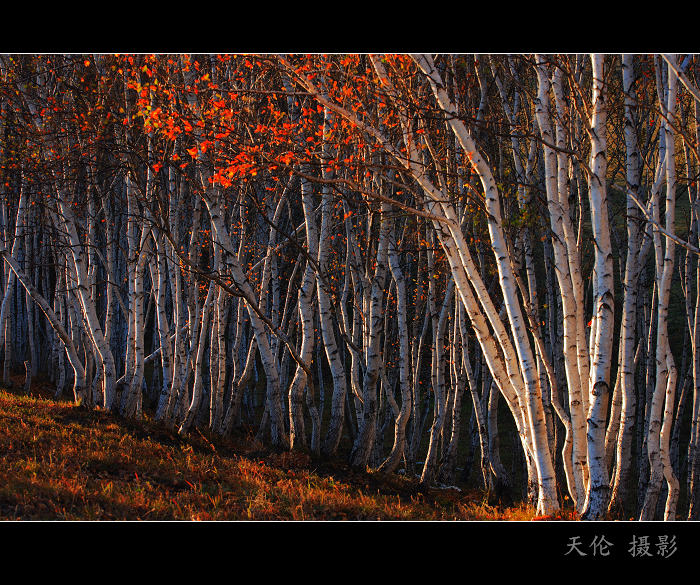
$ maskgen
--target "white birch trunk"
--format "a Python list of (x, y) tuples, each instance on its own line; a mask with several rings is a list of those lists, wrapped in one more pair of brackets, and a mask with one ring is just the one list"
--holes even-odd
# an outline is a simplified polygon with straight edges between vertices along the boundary
[(582, 515), (583, 519), (601, 519), (607, 510), (610, 489), (608, 472), (605, 462), (605, 429), (610, 389), (610, 370), (613, 357), (612, 352), (614, 305), (613, 265), (607, 202), (606, 175), (606, 99), (604, 55), (591, 55), (593, 82), (591, 133), (591, 145), (589, 194), (595, 257), (593, 276), (594, 298), (591, 337), (592, 354), (588, 388), (589, 406), (587, 423), (589, 480), (586, 501)]

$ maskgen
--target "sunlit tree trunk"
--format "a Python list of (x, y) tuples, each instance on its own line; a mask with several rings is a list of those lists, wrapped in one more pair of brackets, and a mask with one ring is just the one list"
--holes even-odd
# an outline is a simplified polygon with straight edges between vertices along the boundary
[[(549, 94), (550, 82), (543, 62), (537, 65), (538, 85), (538, 98), (536, 111), (539, 129), (544, 143), (545, 184), (553, 238), (554, 265), (561, 297), (563, 316), (563, 353), (566, 374), (572, 432), (573, 465), (575, 490), (571, 495), (574, 505), (581, 511), (585, 499), (587, 460), (585, 431), (586, 416), (582, 394), (585, 390), (580, 378), (578, 363), (578, 342), (576, 316), (581, 309), (578, 305), (571, 278), (570, 259), (567, 249), (569, 242), (564, 231), (564, 225), (569, 223), (568, 205), (562, 205), (562, 200), (569, 197), (565, 176), (566, 170), (566, 160), (559, 156), (550, 143), (562, 148), (563, 136), (558, 124), (556, 138), (552, 132)], [(559, 95), (557, 114), (562, 116), (561, 81), (558, 71), (554, 73), (556, 83), (555, 95)]]
[(396, 309), (399, 344), (399, 382), (401, 401), (400, 409), (394, 420), (394, 441), (390, 453), (379, 467), (378, 471), (393, 472), (398, 466), (405, 453), (407, 440), (406, 429), (411, 411), (412, 403), (411, 390), (409, 378), (410, 370), (409, 341), (409, 332), (407, 320), (407, 301), (406, 278), (401, 268), (399, 257), (394, 240), (390, 239), (388, 247), (388, 258), (390, 271), (396, 285), (396, 292), (397, 304)]
[[(551, 513), (560, 509), (556, 493), (556, 481), (551, 457), (549, 450), (542, 401), (542, 390), (536, 372), (535, 361), (517, 296), (515, 280), (502, 228), (499, 192), (489, 166), (481, 156), (468, 131), (459, 119), (450, 116), (448, 121), (481, 181), (484, 189), (490, 239), (498, 270), (500, 286), (504, 296), (504, 302), (525, 388), (525, 399), (533, 445), (533, 452), (538, 478), (538, 510), (542, 513)], [(454, 108), (446, 92), (439, 74), (435, 68), (430, 57), (423, 55), (416, 57), (417, 64), (428, 77), (435, 96), (442, 109), (448, 116), (453, 112)]]
[(379, 379), (379, 369), (381, 365), (380, 347), (381, 335), (381, 326), (383, 322), (384, 293), (388, 247), (390, 220), (386, 215), (390, 209), (388, 204), (382, 204), (379, 216), (379, 229), (375, 268), (371, 283), (370, 300), (367, 315), (367, 342), (365, 346), (365, 370), (362, 382), (362, 406), (361, 417), (358, 423), (358, 434), (354, 442), (351, 457), (352, 465), (358, 467), (367, 467), (376, 435), (377, 405), (377, 386)]
[(433, 322), (433, 341), (431, 351), (432, 358), (431, 369), (431, 379), (434, 405), (433, 410), (433, 422), (430, 429), (428, 448), (420, 480), (422, 484), (431, 484), (436, 475), (438, 464), (438, 442), (444, 427), (446, 415), (446, 408), (445, 353), (444, 349), (447, 320), (454, 291), (454, 280), (450, 279), (439, 310)]
[[(675, 242), (669, 237), (662, 238), (657, 229), (654, 234), (656, 257), (656, 281), (658, 289), (656, 351), (656, 381), (650, 409), (647, 445), (651, 474), (640, 519), (653, 520), (662, 480), (666, 480), (668, 491), (664, 515), (664, 520), (674, 520), (679, 488), (678, 481), (671, 465), (669, 444), (674, 406), (677, 376), (675, 363), (668, 340), (668, 316), (671, 282), (674, 266)], [(664, 226), (667, 234), (674, 234), (676, 183), (674, 133), (671, 124), (676, 109), (677, 77), (669, 70), (663, 92), (662, 111), (667, 120), (663, 123), (666, 193)], [(657, 195), (653, 207), (653, 217), (657, 225), (662, 225), (660, 219), (660, 203)]]
[(88, 334), (99, 357), (102, 373), (103, 387), (101, 393), (101, 406), (108, 411), (113, 408), (115, 400), (115, 390), (116, 376), (114, 358), (108, 343), (104, 336), (101, 324), (98, 317), (94, 301), (90, 296), (85, 257), (82, 244), (78, 236), (75, 218), (64, 192), (59, 188), (57, 193), (58, 204), (64, 228), (70, 243), (70, 256), (76, 277), (77, 291), (83, 313)]
[(606, 177), (606, 97), (604, 61), (604, 55), (592, 55), (593, 98), (591, 125), (591, 144), (589, 192), (593, 241), (595, 245), (595, 261), (593, 273), (593, 312), (591, 336), (592, 353), (588, 387), (589, 403), (587, 423), (589, 481), (582, 519), (601, 519), (606, 512), (609, 496), (609, 478), (605, 460), (605, 429), (610, 390), (610, 373), (613, 356), (612, 352), (614, 305), (613, 265), (607, 200)]
[[(341, 351), (333, 327), (334, 320), (330, 294), (328, 288), (328, 271), (331, 237), (333, 195), (329, 187), (324, 185), (322, 194), (321, 211), (321, 223), (319, 235), (318, 256), (317, 288), (319, 311), (319, 321), (322, 340), (333, 383), (333, 390), (328, 428), (322, 445), (323, 453), (330, 455), (336, 452), (341, 438), (345, 413), (345, 407), (347, 390), (346, 373), (341, 357)], [(328, 133), (331, 114), (327, 107), (324, 111), (324, 131)], [(322, 172), (323, 179), (331, 179), (332, 175), (325, 167)], [(330, 156), (327, 141), (324, 144), (326, 156)]]

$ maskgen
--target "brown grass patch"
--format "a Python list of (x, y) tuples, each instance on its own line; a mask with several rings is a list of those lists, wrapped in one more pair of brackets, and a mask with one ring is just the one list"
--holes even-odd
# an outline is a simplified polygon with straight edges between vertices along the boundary
[(46, 390), (31, 397), (0, 390), (0, 520), (37, 520), (531, 520), (535, 512), (523, 506), (500, 509), (487, 505), (483, 494), (452, 489), (420, 490), (417, 481), (396, 475), (382, 476), (352, 469), (342, 460), (317, 460), (302, 452), (273, 452), (241, 436), (226, 442), (216, 441), (196, 431), (186, 439), (148, 420), (128, 421), (112, 415), (48, 398)]

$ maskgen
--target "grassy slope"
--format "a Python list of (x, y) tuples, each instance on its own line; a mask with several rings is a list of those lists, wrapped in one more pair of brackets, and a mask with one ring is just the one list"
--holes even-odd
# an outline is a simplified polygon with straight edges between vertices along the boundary
[(216, 445), (197, 431), (185, 439), (147, 420), (135, 422), (48, 398), (50, 389), (35, 386), (30, 397), (0, 388), (0, 520), (425, 520), (531, 520), (535, 513), (523, 506), (499, 509), (486, 505), (482, 494), (451, 489), (420, 491), (416, 482), (399, 476), (383, 477), (351, 470), (343, 461), (317, 461), (302, 453), (273, 453), (244, 436)]

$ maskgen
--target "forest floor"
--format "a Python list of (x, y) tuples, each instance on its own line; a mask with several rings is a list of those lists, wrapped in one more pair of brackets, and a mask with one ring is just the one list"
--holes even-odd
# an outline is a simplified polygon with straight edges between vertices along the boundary
[(145, 417), (138, 422), (51, 398), (50, 385), (34, 384), (28, 396), (20, 390), (0, 389), (0, 520), (361, 520), (538, 520), (533, 509), (521, 504), (509, 507), (490, 506), (482, 492), (457, 488), (421, 489), (416, 480), (398, 475), (385, 476), (353, 470), (342, 460), (315, 459), (304, 453), (276, 452), (265, 448), (248, 435), (242, 434), (225, 441), (210, 439), (197, 430), (184, 438)]

